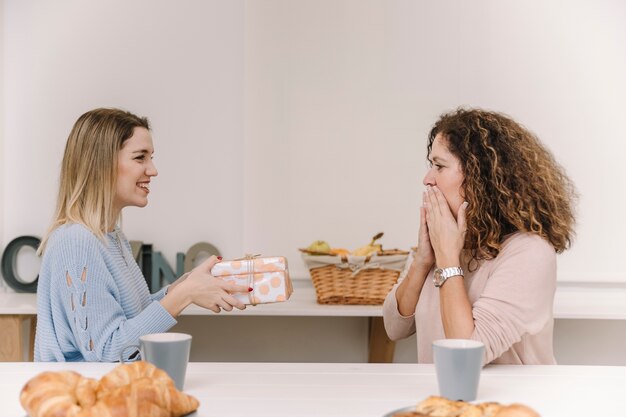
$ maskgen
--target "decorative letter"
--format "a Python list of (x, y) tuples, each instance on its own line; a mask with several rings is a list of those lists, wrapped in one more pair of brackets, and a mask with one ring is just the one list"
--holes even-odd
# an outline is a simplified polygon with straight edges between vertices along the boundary
[(192, 270), (195, 262), (199, 254), (204, 253), (208, 253), (209, 256), (213, 255), (218, 256), (220, 255), (220, 251), (216, 247), (211, 244), (204, 242), (199, 242), (190, 247), (187, 252), (184, 259), (184, 272), (188, 272)]
[(36, 251), (41, 241), (39, 238), (31, 236), (23, 236), (16, 238), (9, 243), (4, 252), (1, 263), (3, 276), (8, 285), (17, 292), (36, 293), (37, 288), (38, 276), (32, 283), (26, 283), (19, 278), (17, 268), (17, 256), (19, 251), (22, 247), (27, 246), (34, 248)]
[(152, 257), (152, 264), (150, 292), (158, 291), (162, 286), (162, 278), (164, 278), (166, 282), (173, 283), (176, 279), (174, 272), (163, 256), (161, 252), (153, 252)]

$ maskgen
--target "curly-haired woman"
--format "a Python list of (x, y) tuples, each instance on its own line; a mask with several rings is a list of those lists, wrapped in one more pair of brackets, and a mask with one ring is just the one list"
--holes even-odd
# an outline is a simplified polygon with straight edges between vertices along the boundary
[(441, 116), (430, 132), (428, 142), (428, 157), (431, 167), (424, 179), (424, 190), (417, 249), (398, 283), (388, 295), (383, 306), (385, 326), (390, 338), (396, 340), (417, 333), (418, 363), (432, 363), (432, 341), (445, 338), (471, 339), (483, 342), (485, 346), (484, 363), (517, 364), (554, 364), (553, 345), (553, 303), (556, 286), (556, 255), (569, 247), (573, 238), (575, 189), (572, 183), (550, 153), (533, 134), (508, 117), (498, 113), (474, 109), (461, 109)]

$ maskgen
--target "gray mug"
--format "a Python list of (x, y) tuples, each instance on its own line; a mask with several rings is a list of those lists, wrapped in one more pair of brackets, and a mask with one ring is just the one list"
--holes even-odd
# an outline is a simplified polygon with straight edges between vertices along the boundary
[(483, 343), (478, 341), (466, 339), (444, 339), (434, 341), (432, 345), (433, 349), (433, 354), (437, 377), (440, 395), (451, 400), (455, 400), (472, 401), (476, 399), (485, 348)]
[(187, 334), (179, 333), (157, 333), (140, 336), (140, 345), (128, 345), (120, 352), (120, 362), (124, 362), (123, 355), (127, 349), (134, 348), (140, 351), (142, 360), (149, 362), (166, 372), (173, 380), (177, 389), (182, 391), (183, 389), (187, 365), (189, 358), (192, 336)]

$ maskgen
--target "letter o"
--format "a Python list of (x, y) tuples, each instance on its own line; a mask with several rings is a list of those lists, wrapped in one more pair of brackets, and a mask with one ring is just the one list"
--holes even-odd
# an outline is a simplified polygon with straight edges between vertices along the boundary
[(209, 243), (205, 242), (199, 242), (190, 247), (185, 256), (184, 263), (184, 271), (188, 272), (192, 270), (195, 262), (201, 253), (208, 253), (210, 257), (210, 255), (220, 256), (220, 252), (215, 246)]

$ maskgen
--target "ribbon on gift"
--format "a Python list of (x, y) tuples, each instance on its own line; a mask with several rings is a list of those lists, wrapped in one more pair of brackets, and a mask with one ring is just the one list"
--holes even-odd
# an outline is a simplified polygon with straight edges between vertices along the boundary
[(254, 282), (254, 272), (255, 274), (254, 265), (254, 259), (260, 257), (260, 254), (245, 254), (243, 258), (238, 258), (233, 261), (242, 261), (246, 266), (248, 278), (248, 287), (253, 289), (250, 291), (248, 293), (250, 304), (254, 306), (256, 305), (256, 299), (254, 296), (255, 291)]

